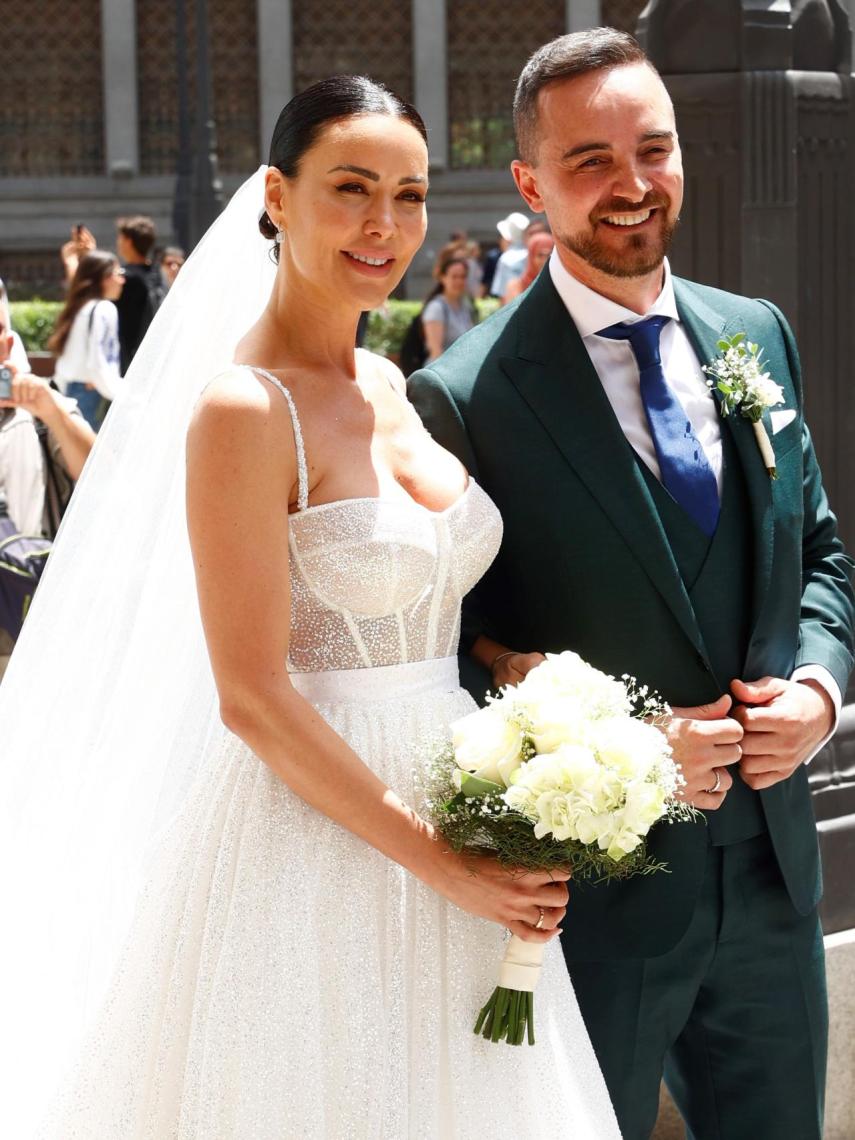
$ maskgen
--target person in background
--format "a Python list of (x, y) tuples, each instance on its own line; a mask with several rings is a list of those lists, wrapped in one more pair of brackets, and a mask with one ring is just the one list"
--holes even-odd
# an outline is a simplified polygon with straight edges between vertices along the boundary
[(503, 297), (509, 283), (523, 272), (527, 256), (525, 237), (530, 221), (526, 215), (515, 211), (499, 222), (496, 227), (506, 247), (497, 260), (489, 291), (491, 296)]
[[(156, 230), (152, 218), (142, 215), (117, 218), (116, 251), (125, 269), (125, 287), (117, 303), (121, 374), (125, 373), (167, 291), (167, 283), (158, 264), (152, 260), (156, 241)], [(71, 283), (81, 257), (96, 248), (96, 241), (90, 230), (81, 224), (73, 227), (71, 240), (63, 245), (61, 252), (67, 281)]]
[[(78, 479), (95, 439), (95, 435), (80, 413), (75, 401), (52, 389), (48, 381), (30, 373), (28, 360), (24, 352), (22, 368), (13, 356), (13, 339), (4, 308), (0, 302), (0, 363), (13, 373), (9, 398), (0, 400), (0, 498), (19, 533), (52, 538), (54, 529), (49, 520), (57, 515), (58, 504), (50, 502), (50, 495), (57, 489), (48, 485), (46, 459), (37, 429), (39, 420), (47, 429), (47, 450), (54, 465), (65, 479), (67, 487)], [(0, 679), (4, 674), (14, 642), (6, 630), (0, 628)]]
[(158, 260), (160, 269), (166, 288), (170, 288), (174, 282), (185, 260), (184, 250), (176, 246), (167, 246), (161, 252)]
[(7, 362), (12, 364), (20, 371), (29, 373), (30, 367), (25, 347), (18, 333), (13, 330), (8, 295), (4, 282), (0, 278), (0, 316), (5, 336), (11, 341), (7, 356)]
[(467, 292), (468, 274), (468, 261), (463, 255), (455, 254), (439, 266), (437, 285), (428, 298), (421, 314), (428, 362), (435, 360), (459, 337), (473, 327), (477, 320), (473, 303)]
[(539, 273), (548, 260), (555, 244), (553, 236), (549, 233), (537, 231), (533, 234), (527, 243), (528, 257), (522, 275), (510, 283), (502, 299), (502, 304), (506, 304), (520, 295), (532, 284)]
[(118, 316), (116, 304), (125, 288), (125, 272), (114, 255), (106, 251), (93, 250), (81, 256), (69, 288), (66, 302), (47, 345), (57, 358), (54, 379), (61, 392), (74, 398), (87, 422), (96, 432), (103, 419), (102, 401), (114, 399), (121, 382)]

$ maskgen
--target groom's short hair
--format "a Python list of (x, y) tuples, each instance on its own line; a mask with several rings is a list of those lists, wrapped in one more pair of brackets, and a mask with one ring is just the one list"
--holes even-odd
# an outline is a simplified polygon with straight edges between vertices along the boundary
[(631, 35), (608, 27), (599, 27), (590, 30), (562, 35), (538, 49), (529, 59), (518, 78), (513, 107), (514, 125), (519, 158), (530, 163), (535, 164), (538, 138), (539, 114), (538, 102), (540, 91), (549, 84), (597, 71), (643, 62), (653, 67), (640, 45)]

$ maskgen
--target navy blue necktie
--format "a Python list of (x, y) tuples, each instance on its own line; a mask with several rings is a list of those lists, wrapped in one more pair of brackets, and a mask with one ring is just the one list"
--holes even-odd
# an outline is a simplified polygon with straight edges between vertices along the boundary
[(660, 331), (671, 318), (664, 316), (653, 316), (632, 324), (617, 324), (599, 331), (597, 335), (612, 339), (624, 339), (629, 341), (639, 367), (641, 395), (660, 468), (662, 485), (710, 538), (716, 531), (720, 507), (716, 479), (703, 449), (681, 404), (667, 384), (662, 367), (660, 352)]

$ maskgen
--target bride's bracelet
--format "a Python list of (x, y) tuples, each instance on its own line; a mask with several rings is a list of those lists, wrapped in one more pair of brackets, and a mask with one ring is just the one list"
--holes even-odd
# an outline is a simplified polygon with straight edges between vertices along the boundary
[(491, 676), (493, 674), (498, 663), (505, 658), (516, 655), (517, 651), (513, 650), (509, 651), (504, 651), (495, 656), (490, 667)]

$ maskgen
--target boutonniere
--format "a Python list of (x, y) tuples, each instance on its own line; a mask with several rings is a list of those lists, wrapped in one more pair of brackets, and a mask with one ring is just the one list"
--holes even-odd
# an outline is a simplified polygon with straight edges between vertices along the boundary
[(706, 383), (720, 394), (721, 415), (728, 416), (737, 411), (752, 423), (762, 457), (770, 478), (777, 479), (776, 461), (773, 448), (762, 420), (763, 411), (784, 402), (783, 388), (773, 381), (769, 373), (764, 371), (760, 346), (747, 340), (744, 333), (737, 333), (732, 337), (719, 340), (716, 345), (722, 353), (711, 364), (703, 366), (703, 370), (710, 378)]

